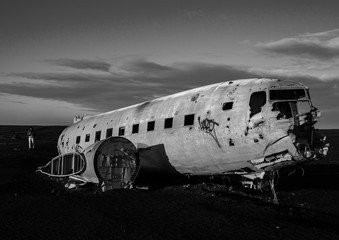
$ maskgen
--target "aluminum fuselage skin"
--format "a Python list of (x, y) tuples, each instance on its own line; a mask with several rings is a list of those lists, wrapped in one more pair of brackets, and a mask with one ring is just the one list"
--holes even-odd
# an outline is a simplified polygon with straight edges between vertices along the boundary
[[(278, 120), (272, 113), (272, 102), (268, 98), (261, 110), (261, 123), (256, 126), (251, 125), (249, 101), (252, 93), (265, 91), (267, 97), (270, 89), (308, 89), (303, 84), (289, 81), (261, 78), (263, 79), (248, 79), (225, 82), (201, 87), (112, 111), (94, 116), (84, 118), (64, 130), (58, 141), (59, 154), (68, 153), (85, 149), (99, 140), (96, 136), (100, 131), (100, 140), (105, 139), (107, 129), (113, 128), (112, 136), (119, 136), (119, 128), (124, 128), (124, 133), (121, 137), (127, 138), (140, 149), (158, 145), (163, 145), (166, 154), (169, 162), (178, 172), (185, 174), (220, 174), (248, 167), (256, 171), (261, 171), (252, 164), (250, 160), (263, 158), (268, 155), (285, 151), (289, 152), (295, 159), (304, 160), (293, 144), (294, 139), (288, 135), (288, 131), (293, 125), (293, 119), (284, 119)], [(193, 124), (185, 125), (185, 116), (194, 114)], [(164, 128), (166, 118), (173, 118), (172, 128)], [(154, 130), (148, 132), (147, 127), (149, 121), (155, 121)], [(145, 159), (140, 165), (157, 168)], [(133, 125), (139, 125), (137, 133), (132, 133)], [(84, 140), (89, 133), (89, 141)], [(232, 102), (232, 106), (226, 104)]]

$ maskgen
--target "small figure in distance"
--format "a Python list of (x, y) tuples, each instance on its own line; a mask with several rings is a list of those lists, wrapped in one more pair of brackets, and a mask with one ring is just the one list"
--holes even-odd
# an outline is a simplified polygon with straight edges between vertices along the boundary
[(28, 140), (29, 150), (33, 150), (35, 148), (35, 144), (34, 140), (35, 136), (35, 132), (33, 128), (31, 126), (27, 132)]

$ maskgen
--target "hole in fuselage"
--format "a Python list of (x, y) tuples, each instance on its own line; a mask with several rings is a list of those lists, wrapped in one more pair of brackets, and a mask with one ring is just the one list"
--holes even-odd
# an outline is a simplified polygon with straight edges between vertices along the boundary
[(131, 142), (126, 139), (122, 138), (111, 138), (106, 141), (97, 149), (95, 157), (95, 162), (99, 179), (103, 182), (104, 191), (105, 190), (120, 188), (126, 188), (131, 187), (137, 175), (139, 167), (137, 156), (137, 151), (135, 147)]

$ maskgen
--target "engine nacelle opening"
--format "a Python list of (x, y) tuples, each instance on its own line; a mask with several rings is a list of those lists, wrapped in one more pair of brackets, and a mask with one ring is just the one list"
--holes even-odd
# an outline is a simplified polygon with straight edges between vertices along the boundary
[(81, 154), (77, 152), (73, 152), (71, 153), (61, 154), (54, 158), (44, 166), (38, 168), (37, 171), (42, 173), (51, 177), (60, 177), (58, 178), (68, 177), (74, 175), (78, 175), (85, 171), (86, 166), (86, 162), (84, 156)]
[(95, 171), (99, 180), (102, 184), (103, 192), (110, 189), (123, 188), (131, 188), (135, 179), (137, 176), (140, 167), (137, 150), (134, 144), (130, 141), (125, 138), (119, 137), (111, 137), (99, 143), (96, 149), (93, 160), (94, 166)]
[(77, 185), (82, 185), (86, 182), (97, 184), (104, 191), (121, 188), (132, 188), (134, 182), (138, 174), (140, 166), (139, 161), (138, 152), (134, 144), (126, 138), (120, 137), (112, 137), (93, 144), (80, 153), (79, 152), (65, 153), (54, 158), (44, 166), (38, 168), (37, 172), (47, 175), (52, 178), (62, 178), (66, 182), (65, 187)]

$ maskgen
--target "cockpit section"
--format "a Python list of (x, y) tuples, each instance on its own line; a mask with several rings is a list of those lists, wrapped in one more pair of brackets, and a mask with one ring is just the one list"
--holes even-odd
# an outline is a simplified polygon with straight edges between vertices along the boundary
[(270, 90), (269, 93), (269, 99), (272, 100), (303, 100), (301, 99), (307, 100), (305, 89), (280, 89), (278, 90)]
[[(321, 116), (321, 112), (313, 106), (308, 89), (301, 86), (299, 88), (293, 87), (267, 89), (252, 93), (249, 100), (249, 109), (247, 117), (248, 121), (245, 136), (250, 142), (253, 137), (260, 158), (249, 160), (255, 169), (254, 173), (249, 173), (243, 176), (245, 180), (243, 183), (245, 187), (248, 180), (251, 182), (251, 177), (258, 178), (257, 174), (261, 171), (266, 172), (273, 172), (278, 169), (285, 166), (290, 166), (312, 160), (318, 160), (324, 158), (327, 154), (330, 145), (326, 141), (326, 137), (321, 134), (314, 126)], [(256, 136), (263, 135), (264, 132), (266, 137), (261, 137), (262, 141), (255, 141), (255, 139), (261, 139)]]
[[(310, 95), (307, 88), (287, 88), (281, 88), (267, 89), (252, 93), (249, 100), (249, 108), (247, 129), (245, 131), (245, 136), (249, 139), (259, 139), (255, 136), (265, 133), (270, 134), (262, 141), (255, 141), (258, 145), (258, 149), (264, 148), (263, 153), (257, 152), (263, 155), (263, 160), (266, 165), (259, 165), (266, 167), (262, 168), (272, 167), (282, 159), (278, 153), (285, 152), (295, 163), (310, 160), (320, 159), (326, 156), (329, 146), (326, 142), (326, 137), (322, 136), (317, 129), (314, 128), (314, 124), (319, 120), (320, 115), (320, 111), (312, 105)], [(273, 161), (271, 160), (272, 155), (276, 159)], [(287, 161), (287, 157), (284, 161)]]
[(269, 90), (269, 101), (272, 106), (271, 112), (274, 113), (275, 119), (278, 124), (275, 126), (284, 126), (280, 123), (285, 123), (287, 131), (287, 133), (293, 141), (293, 143), (300, 155), (304, 159), (319, 159), (326, 156), (329, 144), (325, 143), (326, 138), (319, 133), (314, 127), (314, 124), (318, 121), (321, 114), (312, 104), (308, 89), (301, 88), (303, 89), (275, 89)]
[[(269, 90), (269, 98), (272, 105), (272, 112), (276, 113), (276, 120), (286, 119), (290, 119), (294, 127), (295, 126), (300, 126), (308, 122), (315, 122), (319, 119), (312, 119), (312, 111), (316, 111), (316, 108), (313, 107), (307, 89), (281, 89), (277, 90)], [(320, 111), (319, 113), (313, 114), (314, 115), (320, 115)]]

